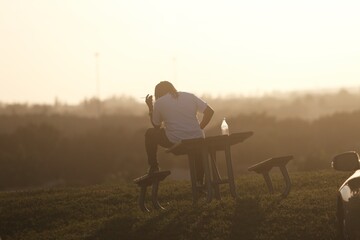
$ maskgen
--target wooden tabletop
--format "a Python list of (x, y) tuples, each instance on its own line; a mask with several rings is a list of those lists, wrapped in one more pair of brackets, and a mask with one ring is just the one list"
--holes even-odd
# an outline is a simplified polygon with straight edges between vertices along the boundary
[(254, 134), (251, 130), (246, 132), (233, 133), (229, 135), (225, 135), (211, 136), (204, 138), (200, 138), (184, 140), (180, 143), (174, 145), (172, 148), (168, 149), (168, 151), (176, 155), (183, 155), (200, 148), (205, 146), (209, 150), (215, 151), (224, 150), (226, 146), (230, 146), (242, 142)]

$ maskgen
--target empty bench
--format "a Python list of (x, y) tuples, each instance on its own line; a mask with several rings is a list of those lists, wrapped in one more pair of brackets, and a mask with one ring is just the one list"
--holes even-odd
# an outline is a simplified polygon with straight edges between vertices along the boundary
[(165, 179), (165, 178), (171, 174), (171, 172), (169, 171), (161, 171), (150, 174), (147, 174), (135, 179), (134, 180), (134, 184), (135, 183), (140, 187), (139, 206), (142, 211), (146, 211), (149, 212), (149, 210), (146, 206), (145, 202), (146, 192), (148, 186), (152, 185), (152, 189), (151, 200), (154, 208), (158, 210), (160, 209), (164, 209), (160, 204), (158, 201), (158, 195), (159, 183)]
[(265, 160), (252, 166), (248, 168), (249, 171), (253, 171), (257, 173), (262, 174), (264, 178), (268, 188), (269, 192), (272, 193), (274, 192), (273, 185), (270, 177), (269, 172), (273, 167), (278, 167), (280, 170), (283, 176), (285, 183), (285, 187), (282, 193), (282, 196), (285, 197), (289, 194), (291, 187), (291, 182), (286, 168), (286, 164), (292, 159), (293, 159), (293, 156), (289, 155), (289, 156), (276, 157)]

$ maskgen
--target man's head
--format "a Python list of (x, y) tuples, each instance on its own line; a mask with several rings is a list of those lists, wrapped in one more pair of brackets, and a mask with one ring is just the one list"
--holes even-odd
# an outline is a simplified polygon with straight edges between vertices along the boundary
[(163, 81), (156, 85), (155, 90), (155, 99), (157, 99), (169, 93), (170, 94), (175, 98), (176, 98), (178, 97), (178, 93), (174, 86), (169, 82), (167, 81)]

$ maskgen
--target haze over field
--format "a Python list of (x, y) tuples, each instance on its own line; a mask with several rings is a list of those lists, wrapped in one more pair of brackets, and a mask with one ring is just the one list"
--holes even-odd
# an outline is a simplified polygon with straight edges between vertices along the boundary
[[(297, 1), (275, 0), (228, 0), (224, 1), (204, 0), (0, 0), (0, 239), (88, 239), (267, 239), (338, 239), (337, 225), (345, 222), (336, 202), (339, 187), (351, 173), (331, 170), (331, 160), (340, 153), (360, 150), (360, 1), (308, 0)], [(144, 214), (138, 207), (139, 188), (133, 181), (139, 178), (144, 182), (159, 180), (159, 169), (172, 172), (160, 186), (159, 201), (166, 209)], [(279, 195), (284, 185), (278, 169), (271, 173), (275, 194), (269, 194), (262, 176), (248, 170), (265, 159), (293, 155), (286, 167), (291, 179), (291, 193), (287, 196), (289, 184), (286, 174), (286, 194)], [(154, 86), (164, 80), (172, 82), (178, 91), (192, 92), (205, 101), (208, 106), (182, 94), (176, 103), (152, 106), (147, 94), (154, 94)], [(201, 129), (211, 141), (196, 141), (201, 149), (191, 147), (189, 155), (177, 156), (156, 144), (172, 146), (169, 132), (178, 140), (203, 136)], [(211, 176), (207, 173), (202, 181), (199, 168), (207, 169), (205, 150), (211, 154)], [(252, 136), (240, 143), (233, 144), (232, 137), (241, 132)], [(227, 186), (216, 187), (214, 183), (230, 183), (232, 174), (235, 178), (236, 199), (232, 183), (230, 195)], [(228, 125), (229, 138), (221, 136), (224, 117)], [(193, 159), (197, 174), (189, 171), (189, 156), (199, 156)], [(156, 203), (154, 196), (158, 189), (153, 183), (152, 200), (147, 192), (147, 202)], [(229, 152), (223, 144), (231, 144), (231, 169), (228, 163)], [(201, 196), (197, 204), (192, 204), (192, 194)], [(191, 190), (192, 177), (196, 176), (196, 187)], [(207, 204), (212, 191), (217, 199)], [(156, 99), (162, 96), (163, 89), (157, 89)], [(164, 125), (166, 132), (156, 127), (154, 123)], [(218, 200), (217, 188), (221, 190), (222, 200)], [(177, 95), (172, 86), (169, 94)], [(260, 164), (266, 169), (271, 162)], [(348, 202), (352, 205), (355, 198), (350, 197)], [(196, 115), (196, 109), (205, 111)], [(165, 119), (164, 124), (155, 120)]]
[(207, 93), (215, 96), (232, 94), (243, 95), (255, 95), (275, 91), (301, 90), (308, 89), (359, 88), (360, 40), (360, 3), (356, 1), (234, 1), (169, 1), (161, 0), (147, 1), (143, 0), (125, 1), (112, 0), (102, 1), (76, 0), (16, 0), (8, 1), (0, 0), (0, 102), (41, 102), (52, 103), (56, 97), (69, 103), (77, 103), (86, 97), (99, 96), (103, 99), (115, 95), (128, 94), (138, 99), (153, 91), (154, 85), (162, 80), (171, 80), (178, 89), (201, 94)]

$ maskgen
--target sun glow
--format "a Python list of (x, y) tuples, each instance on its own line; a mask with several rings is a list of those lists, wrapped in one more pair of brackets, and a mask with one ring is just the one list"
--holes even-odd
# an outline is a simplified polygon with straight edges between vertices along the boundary
[(221, 1), (109, 1), (80, 1), (14, 0), (0, 2), (0, 85), (0, 101), (52, 102), (56, 96), (69, 102), (76, 102), (84, 98), (96, 95), (96, 60), (93, 53), (99, 52), (99, 76), (101, 83), (101, 98), (122, 94), (138, 97), (151, 92), (156, 83), (164, 79), (172, 81), (178, 89), (199, 93), (222, 94), (242, 94), (278, 90), (289, 90), (357, 86), (360, 75), (360, 32), (355, 30), (360, 28), (360, 3), (354, 1), (343, 3), (336, 1)]

